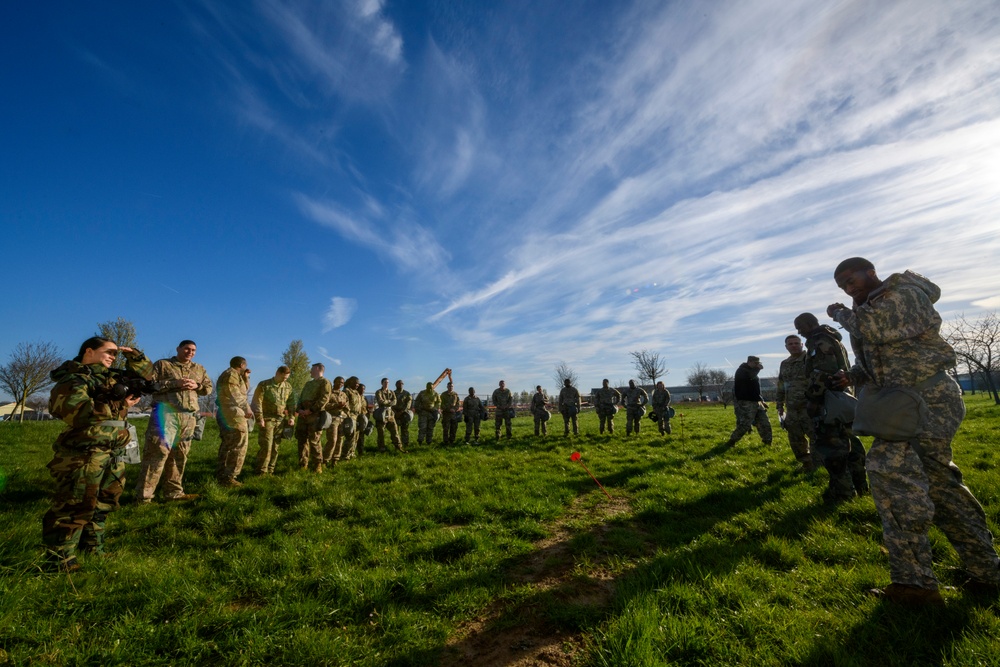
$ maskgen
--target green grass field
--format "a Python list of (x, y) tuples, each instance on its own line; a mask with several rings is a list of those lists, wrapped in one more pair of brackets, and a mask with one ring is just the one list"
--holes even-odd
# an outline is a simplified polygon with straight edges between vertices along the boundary
[[(776, 444), (765, 447), (754, 434), (727, 451), (721, 447), (733, 426), (732, 408), (680, 404), (671, 437), (661, 438), (647, 419), (641, 436), (625, 439), (623, 414), (614, 437), (597, 436), (596, 416), (583, 414), (581, 437), (564, 440), (559, 415), (549, 423), (558, 434), (535, 440), (529, 418), (518, 418), (512, 444), (416, 448), (408, 455), (368, 455), (319, 476), (294, 469), (295, 444), (285, 441), (277, 476), (257, 479), (244, 472), (240, 489), (219, 489), (212, 480), (219, 435), (211, 422), (204, 442), (195, 443), (186, 476), (186, 490), (204, 494), (194, 503), (131, 505), (131, 488), (108, 523), (108, 556), (85, 560), (82, 573), (56, 575), (41, 572), (40, 522), (51, 485), (45, 465), (60, 423), (0, 424), (0, 665), (601, 665), (1000, 665), (1000, 606), (947, 589), (945, 609), (901, 610), (866, 595), (867, 589), (889, 583), (880, 524), (870, 497), (828, 509), (818, 500), (827, 476), (800, 477), (772, 409)], [(1000, 513), (1000, 409), (976, 395), (968, 398), (969, 415), (955, 443), (956, 458), (995, 531)], [(938, 578), (955, 584), (956, 555), (940, 533), (932, 532)], [(576, 450), (613, 497), (609, 500), (569, 454)]]

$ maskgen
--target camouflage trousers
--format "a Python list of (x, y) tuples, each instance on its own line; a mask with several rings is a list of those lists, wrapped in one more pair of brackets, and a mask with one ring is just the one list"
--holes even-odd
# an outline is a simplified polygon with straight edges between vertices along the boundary
[(93, 449), (75, 449), (54, 447), (55, 454), (48, 467), (55, 483), (51, 504), (42, 521), (42, 539), (50, 557), (65, 563), (76, 556), (78, 550), (103, 554), (103, 540), (107, 515), (118, 508), (118, 501), (123, 491), (125, 464), (114, 460), (110, 451)]
[(241, 427), (231, 428), (220, 424), (220, 443), (215, 474), (217, 481), (224, 482), (236, 479), (242, 471), (248, 447), (248, 439), (249, 435), (245, 421)]
[(406, 421), (401, 412), (394, 412), (394, 422), (396, 423), (401, 443), (404, 448), (409, 447), (409, 421)]
[(358, 418), (353, 415), (349, 415), (342, 418), (339, 426), (337, 442), (331, 454), (330, 462), (343, 461), (354, 457), (356, 453), (356, 443), (359, 436), (358, 429)]
[(185, 495), (182, 482), (196, 421), (196, 415), (192, 412), (179, 412), (165, 404), (160, 404), (154, 408), (147, 427), (141, 465), (135, 489), (137, 502), (149, 502), (162, 478), (162, 492), (165, 498), (177, 498)]
[(611, 409), (598, 411), (599, 421), (599, 430), (602, 435), (606, 429), (609, 434), (613, 434), (614, 430), (614, 417), (616, 413)]
[(635, 406), (637, 407), (626, 407), (626, 435), (631, 435), (633, 432), (639, 435), (642, 418), (644, 413), (641, 407)]
[(543, 419), (543, 415), (540, 413), (536, 413), (533, 420), (534, 422), (534, 435), (547, 435), (547, 421)]
[(465, 443), (469, 443), (471, 441), (473, 434), (476, 441), (480, 439), (481, 417), (479, 414), (473, 415), (466, 414), (465, 419)]
[(941, 530), (955, 549), (966, 571), (973, 577), (985, 582), (1000, 583), (1000, 565), (983, 509), (971, 492), (963, 483), (961, 472), (952, 459), (951, 442), (966, 412), (959, 387), (952, 379), (946, 378), (919, 392), (929, 407), (929, 419), (923, 434), (914, 442), (892, 442), (875, 438), (868, 454), (867, 465), (872, 494), (883, 525), (883, 538), (889, 555), (891, 582), (926, 588), (937, 588), (938, 583), (932, 569), (932, 552), (928, 531), (932, 523)]
[(439, 415), (435, 412), (421, 411), (417, 413), (418, 421), (418, 444), (425, 443), (430, 444), (433, 436), (433, 432)]
[(736, 417), (736, 427), (729, 438), (732, 443), (736, 443), (744, 436), (748, 434), (755, 428), (764, 444), (772, 444), (772, 429), (768, 418), (766, 406), (755, 401), (738, 400), (733, 403)]
[(836, 502), (853, 499), (857, 495), (862, 495), (869, 490), (865, 471), (866, 453), (860, 440), (846, 427), (839, 424), (830, 424), (820, 423), (813, 426), (813, 455), (818, 459), (829, 474), (828, 488), (823, 495), (825, 502)]
[(812, 450), (810, 446), (810, 440), (814, 440), (815, 436), (812, 419), (808, 413), (805, 404), (788, 404), (785, 415), (784, 424), (786, 430), (790, 448), (795, 458), (802, 466), (807, 471), (815, 470), (816, 466), (822, 462)]
[(455, 412), (442, 411), (443, 445), (454, 445), (456, 440), (458, 423), (454, 418)]
[(365, 431), (369, 423), (369, 418), (367, 413), (363, 413), (357, 417), (354, 438), (349, 449), (342, 452), (341, 460), (354, 458), (356, 454), (363, 454), (365, 450), (366, 435)]
[(298, 464), (301, 469), (311, 468), (317, 471), (322, 471), (323, 460), (322, 441), (323, 430), (316, 428), (316, 416), (311, 415), (298, 420), (295, 433), (298, 449)]
[(377, 442), (379, 451), (386, 451), (385, 433), (388, 431), (391, 443), (398, 450), (404, 449), (402, 443), (395, 421), (389, 420), (381, 423), (376, 422), (377, 436)]
[(673, 431), (670, 423), (669, 408), (667, 408), (662, 412), (657, 411), (658, 418), (657, 422), (659, 433), (660, 435), (669, 434)]
[(494, 418), (495, 424), (495, 436), (498, 441), (500, 439), (502, 427), (505, 427), (506, 440), (510, 440), (512, 437), (512, 420), (507, 411), (498, 409)]
[(570, 414), (567, 412), (561, 412), (564, 422), (564, 435), (569, 436), (571, 424), (572, 426), (572, 432), (575, 436), (579, 434), (578, 419), (578, 414)]
[(259, 448), (254, 467), (254, 472), (260, 475), (274, 473), (278, 455), (279, 446), (285, 421), (283, 418), (265, 418), (262, 425), (258, 429), (258, 442)]

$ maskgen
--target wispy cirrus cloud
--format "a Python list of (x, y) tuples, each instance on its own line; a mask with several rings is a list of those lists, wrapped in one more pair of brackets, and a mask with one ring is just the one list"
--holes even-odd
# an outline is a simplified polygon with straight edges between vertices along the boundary
[(340, 297), (332, 297), (329, 307), (323, 317), (323, 333), (327, 333), (332, 330), (343, 326), (349, 322), (357, 309), (357, 303), (355, 299)]

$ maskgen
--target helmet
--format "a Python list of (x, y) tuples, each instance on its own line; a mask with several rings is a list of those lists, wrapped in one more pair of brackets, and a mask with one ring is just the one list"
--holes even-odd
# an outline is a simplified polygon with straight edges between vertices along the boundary
[(547, 410), (542, 409), (539, 413), (539, 417), (542, 422), (546, 422), (550, 420), (552, 414)]
[(648, 415), (648, 418), (652, 421), (657, 422), (659, 421), (659, 417), (657, 413), (655, 411), (651, 411)]
[(319, 413), (316, 417), (316, 423), (315, 428), (318, 430), (324, 430), (332, 426), (333, 421), (332, 417), (329, 413), (324, 410)]

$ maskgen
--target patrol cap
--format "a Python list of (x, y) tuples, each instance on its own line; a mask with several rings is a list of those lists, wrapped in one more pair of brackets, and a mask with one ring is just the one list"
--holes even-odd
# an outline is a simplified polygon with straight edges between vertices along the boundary
[(747, 361), (747, 363), (756, 362), (760, 363), (760, 361), (759, 357), (750, 355), (752, 356), (748, 356)]

